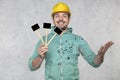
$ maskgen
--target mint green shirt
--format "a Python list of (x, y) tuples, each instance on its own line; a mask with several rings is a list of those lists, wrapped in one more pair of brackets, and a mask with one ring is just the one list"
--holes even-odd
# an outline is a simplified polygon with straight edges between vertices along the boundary
[[(45, 60), (45, 80), (79, 80), (79, 76), (78, 59), (79, 55), (82, 55), (84, 58), (91, 66), (96, 67), (100, 66), (100, 63), (99, 65), (94, 63), (94, 59), (96, 55), (91, 49), (85, 40), (80, 36), (76, 35), (72, 33), (72, 28), (68, 28), (67, 32), (65, 32), (62, 36), (58, 35), (56, 35), (56, 36), (49, 45), (48, 48), (48, 52), (46, 53)], [(29, 67), (31, 71), (38, 70), (33, 68), (32, 63), (33, 59), (35, 59), (38, 55), (39, 57), (38, 51), (37, 51), (39, 46), (41, 45), (41, 41), (38, 41), (37, 45), (36, 46), (32, 56), (30, 57), (29, 62)], [(48, 40), (50, 40), (50, 39), (55, 33), (53, 29), (54, 29), (53, 27), (51, 32), (48, 36)], [(43, 38), (45, 38), (44, 36)]]

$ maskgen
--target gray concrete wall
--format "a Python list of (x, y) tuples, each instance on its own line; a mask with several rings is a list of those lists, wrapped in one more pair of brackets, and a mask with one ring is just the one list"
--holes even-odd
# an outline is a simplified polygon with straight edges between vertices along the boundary
[[(51, 22), (52, 24), (51, 14), (51, 10), (53, 6), (54, 5), (61, 0), (0, 0), (0, 80), (44, 80), (44, 62), (42, 65), (40, 69), (34, 72), (29, 71), (28, 64), (28, 58), (31, 56), (34, 49), (35, 45), (39, 38), (37, 36), (31, 29), (30, 26), (38, 22), (41, 27), (43, 22)], [(79, 59), (80, 76), (81, 80), (88, 80), (86, 79), (93, 80), (120, 80), (119, 73), (120, 75), (120, 0), (64, 0), (62, 1), (66, 3), (70, 6), (72, 15), (70, 24), (69, 26), (73, 27), (74, 33), (83, 36), (96, 54), (100, 47), (105, 43), (110, 40), (114, 41), (115, 43), (109, 50), (105, 56), (105, 58), (104, 62), (100, 67), (96, 69), (92, 67), (80, 56)], [(42, 28), (40, 31), (43, 36), (44, 32)]]

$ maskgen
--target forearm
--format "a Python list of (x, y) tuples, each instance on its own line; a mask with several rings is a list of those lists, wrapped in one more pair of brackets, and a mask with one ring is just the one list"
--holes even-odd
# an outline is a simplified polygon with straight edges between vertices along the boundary
[(35, 69), (39, 68), (42, 63), (44, 58), (40, 56), (36, 57), (32, 62), (32, 65), (34, 68)]
[(95, 64), (101, 64), (104, 60), (104, 56), (96, 55), (95, 59), (94, 60)]

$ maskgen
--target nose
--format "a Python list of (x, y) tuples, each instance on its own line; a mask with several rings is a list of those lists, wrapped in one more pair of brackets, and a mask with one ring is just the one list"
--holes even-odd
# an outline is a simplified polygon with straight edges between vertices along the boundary
[(61, 16), (60, 15), (59, 20), (63, 20), (63, 17)]

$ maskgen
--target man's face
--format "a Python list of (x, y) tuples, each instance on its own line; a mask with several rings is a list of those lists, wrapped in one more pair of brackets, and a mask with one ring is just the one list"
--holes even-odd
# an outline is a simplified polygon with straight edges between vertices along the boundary
[(65, 30), (67, 27), (69, 23), (69, 18), (68, 13), (62, 12), (58, 12), (60, 13), (55, 13), (53, 17), (53, 22), (55, 26), (61, 28), (63, 30)]

